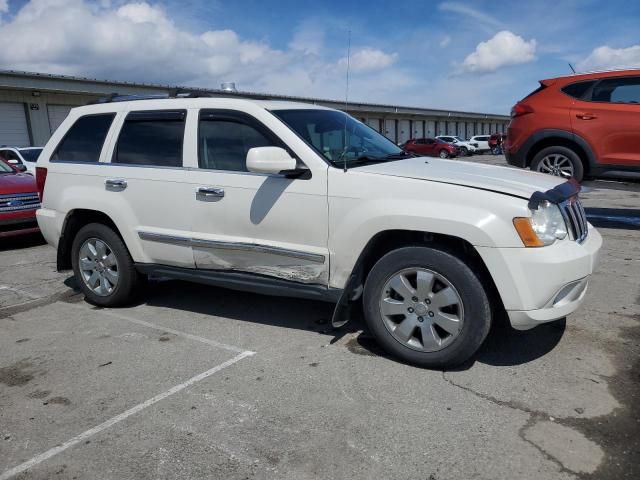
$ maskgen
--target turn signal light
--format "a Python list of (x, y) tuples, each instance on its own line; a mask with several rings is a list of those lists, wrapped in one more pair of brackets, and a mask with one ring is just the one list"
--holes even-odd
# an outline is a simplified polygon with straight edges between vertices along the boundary
[(540, 247), (544, 246), (544, 242), (541, 240), (539, 238), (533, 229), (531, 223), (530, 218), (526, 217), (515, 217), (513, 221), (514, 226), (520, 237), (523, 243), (527, 247)]

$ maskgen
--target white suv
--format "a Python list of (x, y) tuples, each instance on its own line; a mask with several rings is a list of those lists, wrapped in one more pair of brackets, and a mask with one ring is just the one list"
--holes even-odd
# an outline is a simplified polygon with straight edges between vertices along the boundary
[(491, 150), (489, 144), (490, 135), (478, 135), (470, 138), (469, 142), (476, 144), (476, 149), (478, 153), (482, 153), (487, 152)]
[(571, 314), (581, 304), (603, 240), (587, 221), (577, 196), (579, 185), (554, 177), (527, 171), (414, 156), (402, 151), (388, 139), (343, 112), (307, 104), (216, 98), (175, 98), (119, 101), (116, 97), (107, 102), (73, 109), (49, 141), (39, 159), (36, 176), (43, 204), (36, 217), (46, 240), (57, 249), (58, 269), (72, 269), (88, 302), (110, 308), (128, 303), (146, 276), (152, 274), (265, 294), (311, 298), (336, 303), (333, 326), (344, 325), (356, 308), (363, 308), (368, 327), (386, 351), (417, 365), (437, 367), (459, 364), (474, 354), (487, 336), (493, 315), (505, 309), (514, 328), (525, 329)]
[(461, 157), (469, 155), (476, 153), (476, 149), (479, 144), (469, 141), (465, 141), (459, 137), (455, 136), (437, 136), (436, 138), (448, 143), (455, 145), (458, 149)]

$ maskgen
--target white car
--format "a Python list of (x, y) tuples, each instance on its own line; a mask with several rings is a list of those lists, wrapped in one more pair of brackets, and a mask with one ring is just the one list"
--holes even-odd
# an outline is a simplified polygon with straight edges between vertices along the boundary
[(45, 239), (57, 249), (58, 269), (72, 269), (88, 302), (110, 308), (130, 302), (146, 275), (154, 274), (262, 294), (309, 298), (336, 303), (332, 325), (344, 325), (355, 308), (363, 308), (367, 324), (383, 348), (405, 361), (424, 366), (443, 367), (461, 363), (474, 354), (486, 338), (494, 315), (505, 310), (514, 328), (525, 329), (571, 314), (582, 302), (602, 244), (601, 236), (587, 221), (578, 197), (579, 185), (559, 178), (528, 171), (408, 155), (381, 134), (340, 111), (299, 103), (217, 98), (174, 98), (118, 101), (116, 96), (107, 102), (73, 109), (44, 148), (36, 168), (42, 203), (36, 217)]
[(9, 164), (16, 165), (24, 165), (26, 168), (26, 172), (35, 175), (35, 168), (38, 157), (44, 148), (40, 147), (26, 147), (22, 148), (14, 147), (0, 147), (0, 158), (4, 158)]
[(437, 136), (436, 138), (446, 142), (454, 145), (458, 148), (459, 154), (461, 157), (469, 155), (476, 153), (477, 143), (470, 141), (466, 141), (461, 138), (457, 136)]
[(489, 143), (490, 135), (477, 135), (470, 138), (469, 141), (470, 142), (477, 144), (476, 149), (478, 153), (481, 153), (490, 151)]

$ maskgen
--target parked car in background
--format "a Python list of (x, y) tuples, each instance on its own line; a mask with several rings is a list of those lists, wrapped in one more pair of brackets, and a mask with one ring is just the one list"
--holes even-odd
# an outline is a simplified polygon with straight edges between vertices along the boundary
[(35, 167), (38, 157), (42, 151), (42, 147), (23, 147), (21, 148), (4, 146), (0, 148), (0, 159), (3, 159), (13, 165), (17, 165), (21, 164), (25, 166), (28, 173), (35, 175)]
[(579, 181), (586, 176), (596, 176), (609, 172), (640, 172), (640, 69), (634, 69), (569, 75), (540, 81), (540, 87), (516, 104), (512, 109), (505, 152), (507, 161), (512, 165), (567, 178), (572, 177)]
[(469, 142), (477, 144), (476, 151), (478, 153), (485, 153), (490, 151), (489, 142), (490, 135), (478, 135), (470, 137)]
[(35, 178), (31, 175), (23, 173), (22, 169), (0, 160), (0, 238), (38, 232), (39, 230), (36, 219), (36, 211), (40, 206), (40, 202)]
[(476, 152), (478, 144), (474, 142), (466, 141), (461, 138), (457, 136), (438, 136), (435, 138), (455, 145), (458, 149), (460, 156), (464, 156), (471, 155)]
[[(360, 309), (370, 330), (384, 350), (412, 364), (439, 368), (462, 363), (475, 353), (488, 334), (494, 316), (506, 312), (514, 328), (525, 329), (569, 315), (582, 303), (603, 239), (587, 221), (578, 196), (579, 184), (562, 179), (508, 168), (414, 156), (344, 112), (309, 104), (229, 98), (110, 99), (102, 103), (73, 109), (48, 142), (38, 162), (36, 177), (43, 205), (36, 215), (46, 241), (57, 248), (58, 269), (72, 269), (87, 301), (105, 307), (123, 306), (135, 296), (145, 275), (153, 274), (263, 294), (309, 298), (335, 303), (332, 326), (342, 326)], [(449, 152), (456, 147), (434, 139), (428, 139), (433, 148)], [(413, 141), (406, 147), (426, 144)]]
[(432, 156), (436, 156), (444, 159), (456, 157), (459, 153), (458, 148), (452, 144), (436, 138), (419, 138), (415, 139), (411, 139), (404, 143), (401, 147), (405, 151), (421, 155)]

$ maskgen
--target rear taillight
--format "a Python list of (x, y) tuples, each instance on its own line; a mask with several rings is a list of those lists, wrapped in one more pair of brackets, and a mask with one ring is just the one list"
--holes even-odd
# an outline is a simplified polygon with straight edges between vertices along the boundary
[(41, 167), (36, 167), (36, 181), (40, 202), (43, 202), (43, 197), (46, 180), (47, 174), (47, 168)]
[(521, 103), (515, 104), (511, 111), (511, 117), (513, 118), (534, 112), (534, 110), (530, 105)]

